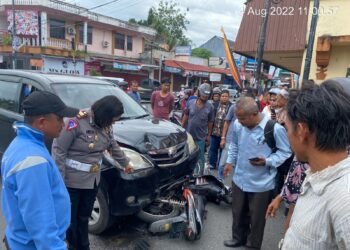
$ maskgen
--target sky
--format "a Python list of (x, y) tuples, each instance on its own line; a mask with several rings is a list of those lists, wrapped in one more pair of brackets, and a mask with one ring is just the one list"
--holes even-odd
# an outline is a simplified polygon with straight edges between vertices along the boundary
[[(222, 36), (220, 29), (222, 25), (229, 40), (235, 40), (243, 14), (243, 8), (245, 0), (177, 0), (177, 2), (182, 11), (187, 13), (188, 20), (190, 22), (187, 27), (186, 36), (191, 39), (193, 43), (193, 47), (198, 47), (215, 35)], [(153, 6), (158, 6), (159, 0), (116, 0), (116, 1), (103, 7), (92, 10), (92, 11), (123, 20), (127, 21), (131, 18), (135, 18), (137, 20), (147, 18), (148, 10)], [(102, 0), (98, 1), (94, 0), (66, 0), (66, 2), (72, 3), (87, 8), (91, 8), (104, 3), (110, 2), (110, 0)]]

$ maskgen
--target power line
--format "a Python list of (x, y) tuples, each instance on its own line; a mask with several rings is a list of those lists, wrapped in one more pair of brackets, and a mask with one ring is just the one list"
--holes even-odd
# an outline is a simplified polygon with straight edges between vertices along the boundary
[[(93, 7), (86, 9), (82, 11), (80, 11), (77, 13), (78, 15), (83, 13), (86, 12), (91, 11), (91, 10), (99, 8), (110, 4), (113, 3), (120, 1), (122, 0), (112, 0), (114, 1), (110, 1)], [(63, 25), (65, 26), (60, 26), (54, 27), (55, 29), (60, 28), (64, 28), (67, 26)], [(39, 25), (42, 25), (49, 24), (47, 20), (46, 22), (43, 22)], [(82, 24), (85, 22), (83, 21), (76, 23), (77, 25)]]
[(123, 10), (138, 4), (142, 2), (144, 2), (144, 0), (138, 0), (133, 3), (127, 6), (122, 7), (120, 8), (114, 9), (107, 13), (107, 14), (114, 13), (112, 12)]

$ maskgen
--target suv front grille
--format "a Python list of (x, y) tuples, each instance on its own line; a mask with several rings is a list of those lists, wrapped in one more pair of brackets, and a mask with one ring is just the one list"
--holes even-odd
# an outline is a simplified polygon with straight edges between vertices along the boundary
[(183, 143), (177, 145), (173, 147), (163, 149), (155, 151), (149, 152), (150, 157), (152, 158), (159, 167), (168, 167), (177, 165), (183, 162), (188, 156), (188, 149), (187, 142), (183, 142)]

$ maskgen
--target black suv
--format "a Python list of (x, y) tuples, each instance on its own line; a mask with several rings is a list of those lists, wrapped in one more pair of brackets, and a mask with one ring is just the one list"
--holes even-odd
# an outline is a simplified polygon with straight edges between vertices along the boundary
[(159, 90), (160, 88), (161, 83), (157, 80), (153, 79), (143, 79), (140, 83), (139, 90), (138, 90), (140, 94), (142, 100), (150, 100), (152, 95), (153, 91)]
[[(30, 71), (8, 70), (0, 70), (0, 158), (15, 135), (12, 125), (16, 121), (23, 120), (23, 111), (21, 103), (30, 92), (43, 90), (50, 91), (58, 95), (67, 105), (82, 109), (90, 107), (95, 101), (107, 95), (116, 95), (124, 106), (124, 113), (120, 120), (114, 126), (115, 138), (135, 167), (135, 172), (128, 175), (118, 169), (118, 164), (112, 161), (107, 152), (104, 157), (101, 176), (101, 183), (89, 224), (90, 233), (100, 233), (106, 229), (114, 219), (123, 216), (136, 214), (145, 206), (149, 204), (156, 198), (159, 187), (191, 173), (198, 159), (198, 148), (189, 134), (182, 128), (168, 121), (155, 119), (150, 114), (123, 91), (109, 82), (94, 78), (47, 74)], [(47, 141), (47, 145), (50, 150), (52, 141)]]

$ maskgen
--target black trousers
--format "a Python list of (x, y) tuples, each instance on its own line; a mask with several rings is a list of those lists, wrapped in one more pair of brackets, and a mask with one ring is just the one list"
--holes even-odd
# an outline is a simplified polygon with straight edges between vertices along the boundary
[(67, 232), (67, 239), (69, 246), (69, 250), (89, 250), (88, 226), (89, 218), (90, 218), (96, 196), (97, 194), (98, 188), (97, 186), (93, 189), (83, 189), (67, 188), (70, 196), (71, 206), (71, 223), (69, 228)]
[(241, 189), (232, 182), (232, 213), (233, 217), (232, 230), (232, 238), (246, 244), (246, 246), (258, 249), (260, 249), (262, 244), (264, 232), (265, 222), (266, 222), (265, 217), (266, 211), (272, 197), (272, 190), (270, 191), (255, 193), (242, 191)]

